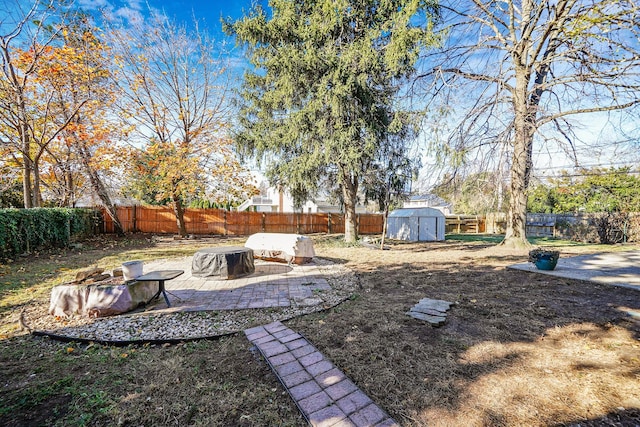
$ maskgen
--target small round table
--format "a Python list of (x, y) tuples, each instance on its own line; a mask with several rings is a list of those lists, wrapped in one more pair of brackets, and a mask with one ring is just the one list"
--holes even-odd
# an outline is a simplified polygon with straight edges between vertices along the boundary
[(205, 277), (218, 276), (222, 279), (233, 279), (253, 273), (255, 271), (253, 250), (249, 248), (237, 246), (228, 246), (224, 247), (217, 247), (198, 250), (194, 255), (192, 261), (192, 276), (199, 277)]

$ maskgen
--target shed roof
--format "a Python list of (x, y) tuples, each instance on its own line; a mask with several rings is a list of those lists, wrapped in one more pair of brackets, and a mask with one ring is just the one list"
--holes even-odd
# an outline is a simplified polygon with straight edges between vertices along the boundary
[(444, 218), (445, 216), (440, 210), (432, 208), (425, 207), (421, 208), (405, 208), (397, 209), (389, 213), (389, 217), (440, 217)]

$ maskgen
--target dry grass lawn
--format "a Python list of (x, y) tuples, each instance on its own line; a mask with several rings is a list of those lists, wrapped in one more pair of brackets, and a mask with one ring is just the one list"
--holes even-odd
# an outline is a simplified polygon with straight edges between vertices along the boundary
[[(627, 316), (621, 307), (640, 309), (640, 291), (505, 269), (508, 264), (526, 261), (526, 253), (514, 253), (486, 243), (457, 241), (413, 244), (392, 243), (390, 250), (343, 246), (335, 236), (315, 237), (317, 254), (345, 264), (357, 274), (361, 289), (352, 299), (328, 311), (294, 319), (286, 325), (303, 334), (362, 389), (403, 426), (640, 426), (640, 322)], [(278, 381), (252, 350), (242, 334), (212, 341), (176, 345), (111, 348), (94, 345), (65, 344), (10, 332), (0, 342), (0, 426), (59, 425), (143, 425), (302, 426), (306, 424)], [(29, 304), (46, 302), (46, 293), (36, 290), (48, 286), (34, 271), (47, 270), (36, 261), (21, 260), (1, 267), (0, 308), (5, 329), (14, 312)], [(435, 328), (405, 315), (409, 308), (425, 297), (455, 302), (443, 327)], [(101, 261), (106, 254), (100, 252), (65, 255), (65, 261), (83, 268)], [(560, 248), (563, 255), (614, 248), (568, 246)], [(162, 253), (147, 239), (133, 249), (116, 244), (115, 253), (148, 248)], [(25, 292), (38, 296), (29, 302)]]
[[(359, 275), (363, 288), (359, 298), (331, 312), (291, 321), (291, 327), (303, 333), (403, 425), (454, 426), (539, 426), (562, 425), (590, 420), (593, 425), (640, 425), (640, 324), (627, 316), (619, 307), (640, 308), (640, 292), (521, 271), (506, 270), (505, 265), (526, 261), (526, 253), (518, 254), (493, 246), (455, 242), (441, 244), (395, 244), (390, 251), (365, 250), (361, 248), (325, 249), (325, 255), (345, 262)], [(444, 326), (435, 329), (405, 315), (411, 306), (424, 297), (447, 300), (455, 303)], [(564, 255), (580, 248), (563, 248)]]

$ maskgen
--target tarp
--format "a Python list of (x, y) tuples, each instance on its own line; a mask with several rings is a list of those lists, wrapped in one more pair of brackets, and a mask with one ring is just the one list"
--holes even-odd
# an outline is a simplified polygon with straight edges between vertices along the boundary
[(158, 290), (158, 282), (138, 282), (134, 281), (126, 284), (98, 284), (84, 285), (72, 283), (55, 286), (51, 292), (49, 312), (53, 316), (65, 317), (75, 314), (83, 314), (94, 317), (103, 317), (128, 312), (147, 302)]
[(310, 261), (315, 255), (313, 242), (310, 238), (297, 234), (275, 233), (257, 233), (250, 236), (244, 246), (252, 249), (256, 258), (272, 260), (279, 260), (299, 264)]
[(218, 276), (223, 279), (232, 279), (253, 273), (255, 270), (253, 259), (253, 252), (250, 248), (225, 246), (225, 247), (208, 248), (196, 251), (192, 259), (192, 276), (203, 277)]

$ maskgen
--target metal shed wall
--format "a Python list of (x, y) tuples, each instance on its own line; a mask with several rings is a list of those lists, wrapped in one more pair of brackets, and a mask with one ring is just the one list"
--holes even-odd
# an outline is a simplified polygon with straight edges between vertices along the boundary
[(410, 241), (445, 241), (445, 217), (443, 213), (436, 209), (428, 208), (407, 208), (395, 210), (389, 214), (387, 228), (387, 238)]

